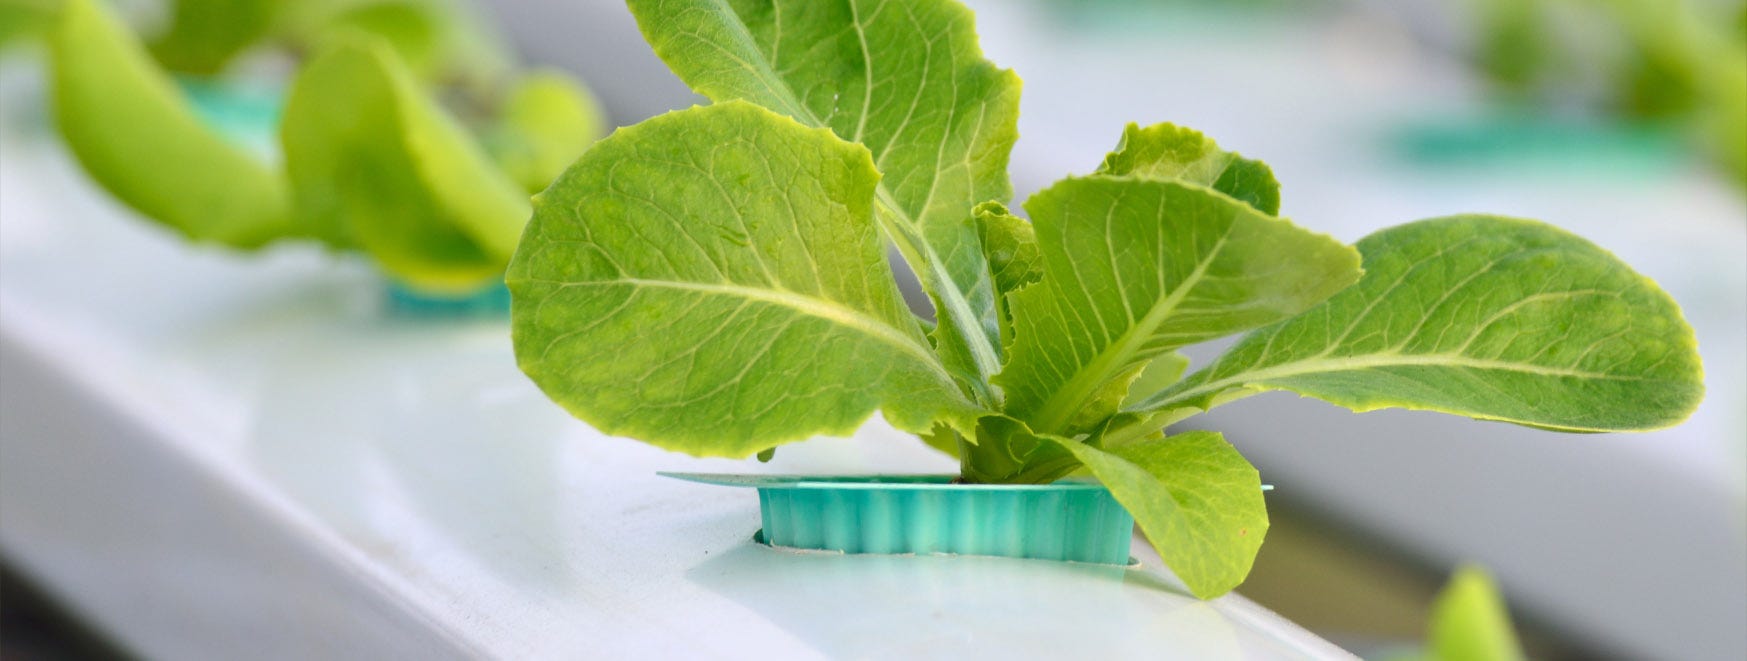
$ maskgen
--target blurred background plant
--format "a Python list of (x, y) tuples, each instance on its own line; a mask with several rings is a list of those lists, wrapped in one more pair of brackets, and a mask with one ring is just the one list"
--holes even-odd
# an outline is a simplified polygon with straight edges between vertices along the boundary
[[(1242, 594), (1362, 655), (1424, 638), (1438, 586), (1458, 559), (1473, 558), (1492, 568), (1509, 596), (1522, 644), (1536, 659), (1647, 658), (1742, 659), (1747, 648), (1743, 513), (1747, 511), (1747, 271), (1747, 196), (1714, 155), (1747, 152), (1745, 56), (1715, 49), (1688, 72), (1716, 73), (1715, 92), (1679, 91), (1644, 105), (1669, 108), (1658, 120), (1638, 120), (1626, 110), (1631, 35), (1695, 29), (1713, 37), (1671, 46), (1686, 63), (1720, 35), (1739, 44), (1746, 27), (1739, 0), (1678, 0), (1682, 4), (1636, 1), (1643, 18), (1602, 0), (1525, 0), (1511, 4), (1539, 22), (1515, 28), (1517, 49), (1545, 52), (1521, 88), (1495, 82), (1484, 68), (1486, 6), (1470, 0), (963, 0), (975, 10), (983, 48), (996, 63), (1024, 73), (1026, 94), (1012, 170), (1018, 199), (1066, 172), (1091, 168), (1111, 147), (1110, 127), (1129, 121), (1172, 121), (1203, 128), (1231, 149), (1266, 159), (1289, 183), (1281, 210), (1299, 222), (1348, 241), (1402, 220), (1482, 209), (1553, 221), (1590, 236), (1665, 285), (1683, 305), (1707, 358), (1708, 404), (1684, 427), (1635, 438), (1601, 435), (1567, 438), (1394, 411), (1355, 416), (1306, 400), (1262, 395), (1234, 405), (1214, 422), (1272, 482), (1270, 540)], [(476, 9), (501, 22), (505, 38), (469, 22), (485, 44), (514, 46), (508, 72), (525, 60), (588, 79), (616, 126), (700, 102), (647, 47), (622, 0), (478, 0)], [(141, 61), (174, 79), (175, 104), (193, 103), (200, 128), (236, 142), (267, 171), (286, 178), (275, 119), (300, 65), (328, 51), (312, 45), (293, 47), (270, 30), (212, 74), (172, 69), (143, 46)], [(408, 63), (403, 74), (359, 79), (413, 81), (422, 106), (441, 111), (492, 167), (533, 191), (540, 174), (518, 175), (505, 157), (522, 149), (496, 123), (519, 112), (504, 78), (479, 87), (452, 82), (466, 75), (427, 76)], [(58, 233), (64, 246), (86, 247), (114, 215), (6, 217), (8, 263), (64, 260), (63, 253), (34, 257), (32, 238)], [(60, 1), (0, 0), (0, 41), (15, 58), (0, 69), (35, 75), (32, 44), (53, 23)], [(163, 40), (175, 11), (168, 1), (108, 3), (149, 46)], [(59, 169), (66, 155), (53, 141), (32, 139), (0, 157), (17, 170)], [(408, 61), (391, 43), (348, 48), (330, 72), (380, 69), (385, 49)], [(305, 246), (239, 254), (250, 263), (328, 266)], [(37, 85), (0, 90), (11, 106), (40, 105)], [(161, 239), (127, 226), (111, 243), (118, 248)], [(354, 264), (336, 263), (340, 283), (371, 282)], [(102, 283), (115, 292), (159, 286), (149, 281)], [(242, 110), (219, 122), (211, 111), (227, 100)], [(1402, 127), (1462, 130), (1422, 131), (1403, 150)], [(7, 115), (10, 124), (42, 124), (26, 111)], [(265, 133), (253, 128), (264, 107), (274, 118)], [(117, 117), (140, 109), (112, 101)], [(317, 0), (282, 0), (315, 11)], [(156, 245), (191, 261), (213, 261)], [(169, 169), (162, 154), (147, 165)]]
[(156, 7), (164, 25), (144, 40), (121, 17), (147, 15), (153, 7), (78, 1), (4, 0), (2, 36), (11, 43), (39, 37), (48, 47), (55, 125), (88, 174), (124, 204), (193, 240), (249, 251), (286, 239), (314, 240), (335, 250), (363, 253), (414, 296), (459, 297), (494, 291), (529, 213), (528, 195), (540, 190), (604, 131), (604, 117), (590, 92), (577, 80), (552, 70), (522, 71), (483, 18), (461, 5), (440, 0), (178, 0)]
[(1459, 566), (1437, 595), (1430, 612), (1427, 639), (1421, 649), (1383, 655), (1378, 658), (1388, 661), (1523, 661), (1526, 657), (1504, 601), (1491, 574), (1478, 565)]
[(1515, 111), (1533, 114), (1551, 113), (1590, 119), (1602, 118), (1652, 131), (1666, 131), (1704, 151), (1741, 186), (1747, 189), (1747, 3), (1736, 0), (1468, 0), (1473, 34), (1471, 57), (1502, 105)]

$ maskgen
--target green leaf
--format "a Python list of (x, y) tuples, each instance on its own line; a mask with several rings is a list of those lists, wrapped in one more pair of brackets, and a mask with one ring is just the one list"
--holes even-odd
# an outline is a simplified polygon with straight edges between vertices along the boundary
[(1421, 221), (1380, 231), (1358, 243), (1367, 271), (1360, 283), (1299, 317), (1249, 335), (1213, 364), (1134, 410), (1208, 409), (1216, 398), (1230, 399), (1250, 391), (1284, 389), (1360, 411), (1394, 407), (1436, 411), (1566, 431), (1622, 431), (1664, 428), (1685, 419), (1703, 398), (1702, 370), (1693, 333), (1673, 300), (1654, 283), (1597, 246), (1560, 229), (1534, 221), (1471, 215)]
[(474, 101), (486, 101), (513, 67), (511, 61), (487, 17), (480, 16), (469, 3), (452, 0), (299, 0), (285, 4), (277, 31), (298, 50), (319, 53), (346, 42), (364, 38), (380, 39), (398, 54), (415, 77), (427, 83), (440, 85), (452, 92), (472, 93)]
[(531, 209), (524, 194), (488, 160), (481, 147), (419, 88), (391, 50), (372, 40), (335, 47), (307, 65), (293, 85), (283, 118), (282, 139), (287, 168), (298, 196), (299, 216), (313, 233), (340, 247), (353, 245), (369, 253), (387, 272), (415, 287), (435, 291), (466, 291), (503, 273)]
[(4, 50), (16, 43), (35, 40), (43, 37), (53, 29), (61, 11), (62, 0), (0, 0), (0, 50)]
[[(1009, 295), (1041, 279), (1043, 275), (1042, 258), (1031, 223), (1011, 214), (1005, 206), (995, 202), (988, 202), (975, 207), (974, 216), (978, 224), (979, 235), (997, 294), (997, 309), (1000, 315), (1003, 347), (1011, 345), (1013, 333), (1007, 300)], [(1172, 352), (1161, 355), (1156, 359), (1136, 366), (1126, 374), (1114, 378), (1088, 398), (1088, 402), (1068, 425), (1071, 431), (1090, 428), (1116, 412), (1131, 389), (1131, 381), (1145, 394), (1152, 394), (1175, 382), (1182, 374), (1188, 359)]]
[(489, 145), (496, 162), (525, 190), (533, 194), (543, 190), (590, 145), (605, 133), (606, 123), (604, 114), (589, 90), (571, 78), (558, 72), (539, 72), (524, 76), (516, 82), (505, 101)]
[(1044, 261), (1045, 278), (1011, 297), (1016, 339), (1005, 370), (996, 378), (1007, 394), (1007, 411), (1045, 433), (1072, 433), (1068, 426), (1089, 402), (1123, 400), (1122, 392), (1109, 396), (1112, 381), (1134, 378), (1144, 364), (1168, 350), (1275, 322), (1303, 311), (1352, 283), (1359, 273), (1356, 251), (1206, 188), (1176, 181), (1095, 176), (1065, 179), (1027, 201)]
[(435, 7), (428, 3), (387, 1), (358, 3), (335, 12), (327, 18), (315, 45), (316, 51), (325, 50), (338, 44), (372, 36), (394, 51), (406, 68), (420, 80), (429, 80), (438, 71), (443, 59), (440, 19)]
[(1198, 598), (1209, 599), (1228, 593), (1246, 579), (1269, 525), (1259, 474), (1218, 432), (1195, 431), (1168, 437), (1157, 435), (1115, 447), (1100, 448), (1059, 437), (1050, 437), (1084, 463), (1131, 514), (1173, 572)]
[(1221, 150), (1213, 140), (1194, 130), (1166, 123), (1144, 127), (1131, 123), (1125, 129), (1116, 150), (1108, 154), (1095, 174), (1128, 175), (1143, 178), (1179, 180), (1209, 187), (1244, 202), (1266, 214), (1277, 215), (1280, 202), (1279, 184), (1269, 167), (1264, 162), (1243, 158), (1237, 154)]
[(1433, 658), (1439, 661), (1520, 661), (1526, 658), (1521, 648), (1504, 602), (1491, 578), (1484, 570), (1474, 566), (1461, 567), (1440, 593), (1433, 607), (1430, 634)]
[(203, 124), (168, 76), (159, 69), (128, 29), (91, 0), (70, 0), (50, 39), (54, 116), (63, 137), (88, 174), (126, 205), (196, 241), (208, 241), (239, 248), (256, 248), (289, 232), (289, 196), (281, 176)]
[(986, 202), (977, 206), (973, 211), (979, 241), (989, 273), (989, 280), (993, 287), (1002, 348), (1008, 346), (1012, 339), (1011, 317), (1007, 308), (1007, 296), (1041, 279), (1042, 275), (1042, 262), (1034, 231), (1029, 222), (1012, 215), (1005, 206), (997, 202)]
[(1002, 294), (1010, 294), (1042, 278), (1042, 262), (1034, 231), (1029, 222), (1015, 216), (999, 202), (985, 202), (974, 209), (973, 214), (976, 220), (979, 237), (996, 291)]
[(1012, 193), (1005, 169), (1017, 132), (1019, 79), (982, 58), (970, 11), (950, 0), (887, 2), (879, 0), (796, 1), (740, 0), (631, 0), (630, 6), (653, 49), (689, 86), (713, 100), (746, 99), (868, 147), (882, 176), (877, 197), (889, 232), (934, 299), (939, 323), (935, 336), (951, 366), (979, 388), (999, 367), (998, 316), (969, 210), (986, 200), (1005, 201)]
[(1730, 43), (1718, 49), (1718, 56), (1710, 59), (1705, 79), (1706, 103), (1697, 120), (1712, 156), (1725, 171), (1735, 185), (1747, 191), (1747, 33), (1747, 4), (1743, 4), (1738, 18), (1737, 33)]
[(1181, 379), (1190, 363), (1189, 357), (1176, 352), (1169, 352), (1154, 358), (1134, 380), (1125, 389), (1125, 395), (1122, 401), (1123, 406), (1134, 404), (1173, 385)]
[(614, 133), (591, 148), (542, 195), (507, 279), (513, 296), (513, 337), (520, 366), (553, 400), (599, 429), (697, 455), (742, 457), (790, 440), (851, 433), (878, 407), (897, 428), (922, 433), (939, 421), (970, 431), (981, 412), (963, 397), (936, 358), (896, 288), (872, 214), (878, 176), (866, 149), (746, 102), (727, 102), (665, 114)]
[(1472, 0), (1478, 31), (1475, 57), (1480, 70), (1502, 91), (1515, 97), (1528, 97), (1558, 63), (1553, 39), (1547, 38), (1551, 31), (1550, 3), (1545, 0)]
[(206, 75), (218, 73), (238, 54), (259, 42), (272, 28), (281, 4), (280, 0), (175, 0), (172, 4), (170, 28), (152, 44), (151, 50), (167, 68), (181, 72)]
[(928, 446), (954, 459), (960, 458), (961, 451), (960, 434), (950, 426), (938, 424), (927, 432), (918, 434), (919, 438)]
[(1031, 223), (1006, 210), (1006, 205), (990, 201), (977, 206), (971, 213), (977, 220), (977, 243), (981, 246), (989, 266), (989, 282), (994, 283), (994, 290), (1005, 296), (1043, 279), (1043, 256), (1038, 251), (1038, 233), (1031, 230)]
[(961, 444), (961, 476), (966, 482), (997, 484), (1047, 484), (1063, 477), (1080, 467), (1080, 460), (1056, 440), (1037, 434), (1022, 422), (1005, 415), (986, 415), (978, 421), (974, 443)]

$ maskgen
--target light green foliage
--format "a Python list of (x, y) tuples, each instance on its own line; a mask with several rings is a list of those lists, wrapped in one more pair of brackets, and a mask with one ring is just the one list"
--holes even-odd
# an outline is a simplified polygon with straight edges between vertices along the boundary
[(1102, 399), (1110, 406), (1098, 418), (1114, 413), (1127, 388), (1101, 399), (1094, 396), (1119, 376), (1131, 379), (1146, 362), (1165, 351), (1272, 323), (1307, 309), (1358, 279), (1360, 258), (1351, 248), (1200, 186), (1171, 181), (1095, 176), (1066, 179), (1027, 200), (1044, 262), (1045, 278), (1012, 297), (1016, 341), (1009, 351), (1009, 361), (997, 380), (1007, 393), (1007, 411), (1045, 433), (1079, 433), (1068, 425), (1087, 405)]
[(1723, 56), (1729, 30), (1719, 19), (1725, 18), (1717, 11), (1729, 3), (1713, 3), (1707, 6), (1688, 0), (1586, 0), (1595, 14), (1612, 24), (1623, 38), (1623, 52), (1616, 71), (1610, 72), (1614, 77), (1617, 111), (1633, 117), (1666, 118), (1683, 116), (1694, 110), (1702, 99), (1701, 85), (1708, 59)]
[[(1132, 513), (1176, 574), (1197, 596), (1216, 597), (1244, 580), (1268, 526), (1258, 474), (1220, 435), (1206, 431), (1163, 436), (1163, 425), (1263, 388), (1290, 389), (1358, 408), (1424, 408), (1570, 430), (1636, 429), (1673, 423), (1690, 411), (1701, 391), (1692, 333), (1665, 294), (1596, 247), (1540, 224), (1481, 217), (1417, 223), (1374, 235), (1355, 249), (1278, 217), (1279, 187), (1267, 165), (1226, 152), (1200, 133), (1171, 125), (1131, 126), (1096, 174), (1059, 181), (1024, 203), (1030, 223), (1007, 210), (1006, 156), (1013, 142), (1018, 80), (980, 57), (968, 12), (950, 0), (631, 0), (632, 10), (659, 57), (717, 105), (665, 115), (622, 130), (591, 148), (544, 193), (510, 269), (516, 352), (523, 368), (555, 401), (601, 429), (698, 455), (744, 457), (815, 434), (847, 434), (873, 411), (960, 459), (962, 480), (1038, 484), (1089, 468)], [(902, 306), (883, 253), (882, 231), (920, 276), (937, 306), (934, 333)], [(1175, 348), (1255, 329), (1231, 354), (1181, 382), (1187, 361)]]
[(1487, 216), (1461, 216), (1417, 222), (1378, 232), (1358, 243), (1367, 271), (1361, 283), (1295, 319), (1251, 334), (1209, 367), (1137, 409), (1203, 408), (1209, 399), (1237, 389), (1285, 389), (1362, 411), (1393, 407), (1432, 410), (1567, 431), (1647, 430), (1673, 425), (1688, 416), (1703, 396), (1702, 376), (1693, 333), (1668, 295), (1605, 251), (1569, 233), (1541, 223)]
[(1087, 465), (1130, 512), (1180, 580), (1199, 598), (1214, 598), (1229, 591), (1245, 580), (1269, 526), (1258, 472), (1217, 432), (1195, 431), (1168, 437), (1155, 435), (1123, 445), (1101, 449), (1066, 439), (1055, 440)]
[(273, 28), (282, 0), (175, 0), (171, 5), (170, 27), (152, 43), (151, 49), (161, 63), (172, 70), (195, 74), (215, 74), (222, 70), (234, 57), (260, 40)]
[(281, 178), (270, 168), (204, 125), (172, 82), (156, 65), (129, 31), (90, 0), (70, 0), (50, 38), (54, 116), (61, 133), (88, 173), (125, 204), (192, 239), (240, 248), (255, 248), (288, 231), (289, 195)]
[(588, 147), (605, 133), (606, 123), (604, 114), (591, 94), (571, 78), (554, 72), (539, 72), (524, 76), (515, 83), (505, 102), (487, 143), (494, 158), (506, 173), (529, 193), (540, 192)]
[(1521, 661), (1526, 658), (1521, 648), (1504, 602), (1490, 576), (1479, 567), (1465, 566), (1457, 571), (1439, 594), (1431, 615), (1429, 658), (1435, 661)]
[(973, 214), (976, 221), (980, 245), (987, 259), (990, 280), (997, 292), (1005, 296), (1042, 279), (1042, 258), (1036, 242), (1035, 232), (1029, 222), (1013, 215), (1002, 203), (986, 202), (975, 207)]
[(1081, 462), (1057, 440), (1066, 440), (1037, 434), (1022, 422), (1004, 415), (988, 415), (978, 420), (974, 441), (963, 445), (963, 479), (975, 483), (1042, 484), (1053, 482), (1080, 467)]
[(1036, 242), (1035, 232), (1029, 222), (1012, 215), (1005, 206), (997, 202), (986, 202), (974, 208), (973, 215), (981, 248), (986, 257), (990, 283), (995, 293), (994, 301), (999, 325), (1000, 346), (1004, 347), (1012, 341), (1011, 316), (1008, 311), (1008, 296), (1042, 278), (1042, 258)]
[(1735, 20), (1736, 25), (1725, 46), (1719, 49), (1719, 56), (1707, 59), (1703, 81), (1704, 101), (1701, 105), (1700, 135), (1710, 136), (1708, 148), (1740, 188), (1747, 191), (1747, 2), (1742, 2)]
[(975, 412), (937, 361), (890, 275), (872, 214), (878, 174), (866, 149), (748, 103), (729, 102), (664, 115), (618, 132), (594, 146), (543, 195), (507, 279), (514, 297), (517, 360), (553, 400), (608, 433), (632, 435), (663, 447), (697, 454), (740, 457), (817, 434), (848, 434), (879, 407), (897, 427), (919, 432), (943, 418), (970, 430)]
[(422, 79), (431, 77), (441, 64), (443, 56), (439, 17), (421, 2), (373, 2), (340, 9), (327, 19), (315, 46), (323, 48), (358, 38), (360, 34), (380, 38), (385, 45), (394, 51), (412, 74)]
[(484, 98), (511, 70), (511, 61), (488, 24), (457, 0), (298, 0), (284, 4), (274, 31), (277, 37), (297, 51), (321, 52), (342, 43), (365, 37), (377, 38), (396, 52), (415, 76), (428, 83), (454, 88)]
[(1180, 353), (1170, 352), (1153, 358), (1127, 387), (1125, 395), (1120, 405), (1126, 407), (1137, 403), (1177, 383), (1190, 365), (1190, 360)]
[(34, 40), (49, 32), (54, 27), (63, 0), (0, 0), (0, 51), (14, 44)]
[[(92, 178), (127, 205), (197, 241), (251, 249), (279, 239), (317, 239), (333, 248), (368, 252), (388, 274), (414, 288), (437, 294), (470, 292), (502, 275), (531, 211), (526, 194), (539, 189), (601, 133), (599, 110), (584, 88), (554, 73), (537, 73), (519, 80), (504, 104), (490, 135), (509, 173), (500, 168), (399, 56), (406, 51), (453, 59), (480, 49), (482, 42), (442, 0), (325, 0), (294, 3), (266, 0), (233, 3), (181, 0), (159, 54), (179, 67), (211, 72), (260, 35), (262, 22), (274, 22), (276, 31), (297, 32), (306, 43), (333, 42), (298, 72), (281, 118), (283, 172), (231, 144), (202, 117), (124, 25), (93, 0), (73, 0), (60, 7), (50, 40), (55, 117), (68, 144)], [(426, 74), (449, 76), (459, 71), (444, 64)], [(486, 66), (493, 58), (483, 57), (467, 67)]]
[(1503, 93), (1515, 96), (1525, 96), (1538, 84), (1543, 83), (1554, 58), (1549, 36), (1550, 8), (1547, 0), (1470, 0), (1474, 7), (1479, 38), (1476, 49), (1477, 65)]
[(1132, 123), (1126, 127), (1116, 150), (1107, 155), (1095, 174), (1128, 175), (1142, 178), (1175, 180), (1207, 186), (1246, 203), (1265, 214), (1277, 215), (1280, 203), (1279, 184), (1267, 164), (1221, 150), (1213, 140), (1194, 130), (1166, 123), (1145, 127)]
[(309, 232), (337, 246), (354, 246), (371, 254), (385, 270), (412, 286), (433, 291), (466, 291), (499, 274), (512, 253), (530, 209), (520, 189), (491, 164), (481, 148), (426, 96), (391, 50), (371, 42), (339, 46), (308, 64), (295, 81), (286, 107), (282, 135), (287, 169), (297, 192), (298, 211)]
[(982, 58), (969, 11), (954, 2), (906, 0), (633, 0), (629, 3), (654, 51), (692, 88), (713, 100), (746, 99), (811, 125), (828, 127), (844, 139), (867, 146), (882, 176), (878, 199), (891, 236), (912, 263), (936, 303), (939, 326), (935, 341), (944, 344), (947, 363), (975, 388), (998, 369), (998, 318), (974, 227), (968, 222), (971, 206), (988, 200), (1004, 201), (1012, 194), (1005, 167), (1017, 134), (1019, 78)]
[[(1482, 72), (1497, 89), (1514, 101), (1563, 103), (1571, 98), (1603, 99), (1595, 111), (1661, 127), (1679, 127), (1689, 134), (1697, 148), (1710, 153), (1738, 184), (1747, 189), (1747, 30), (1743, 26), (1747, 3), (1740, 0), (1471, 0), (1477, 21), (1476, 55)], [(1557, 30), (1559, 22), (1583, 25), (1583, 30)], [(1600, 81), (1601, 90), (1568, 89)]]

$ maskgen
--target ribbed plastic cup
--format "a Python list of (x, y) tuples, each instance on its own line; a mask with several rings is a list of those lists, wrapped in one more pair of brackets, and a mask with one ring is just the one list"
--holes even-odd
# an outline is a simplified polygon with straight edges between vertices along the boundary
[(954, 484), (948, 475), (842, 477), (660, 473), (669, 477), (715, 485), (757, 488), (763, 523), (760, 540), (774, 546), (849, 553), (981, 555), (1127, 565), (1134, 519), (1101, 484), (1083, 481), (1062, 481), (1045, 485)]
[(402, 316), (426, 318), (457, 318), (505, 316), (509, 312), (511, 301), (510, 293), (503, 282), (494, 282), (474, 292), (455, 294), (433, 294), (412, 289), (396, 282), (388, 281), (386, 295), (388, 308), (391, 313)]

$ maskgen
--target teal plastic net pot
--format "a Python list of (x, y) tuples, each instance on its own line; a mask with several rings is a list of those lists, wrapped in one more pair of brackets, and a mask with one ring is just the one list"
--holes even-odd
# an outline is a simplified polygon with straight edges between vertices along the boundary
[(418, 291), (391, 280), (387, 284), (387, 306), (392, 314), (410, 317), (452, 318), (498, 317), (507, 316), (510, 309), (511, 299), (509, 291), (503, 282), (493, 282), (474, 292), (457, 294), (435, 294)]
[(234, 143), (270, 160), (277, 160), (278, 146), (278, 128), (284, 100), (284, 91), (275, 84), (256, 80), (228, 80), (177, 75), (175, 80), (199, 116), (212, 128)]
[(715, 485), (757, 488), (762, 516), (761, 541), (774, 546), (849, 553), (981, 555), (1127, 565), (1134, 519), (1100, 483), (1066, 480), (1048, 485), (953, 484), (947, 475), (843, 477), (661, 473), (669, 477)]

